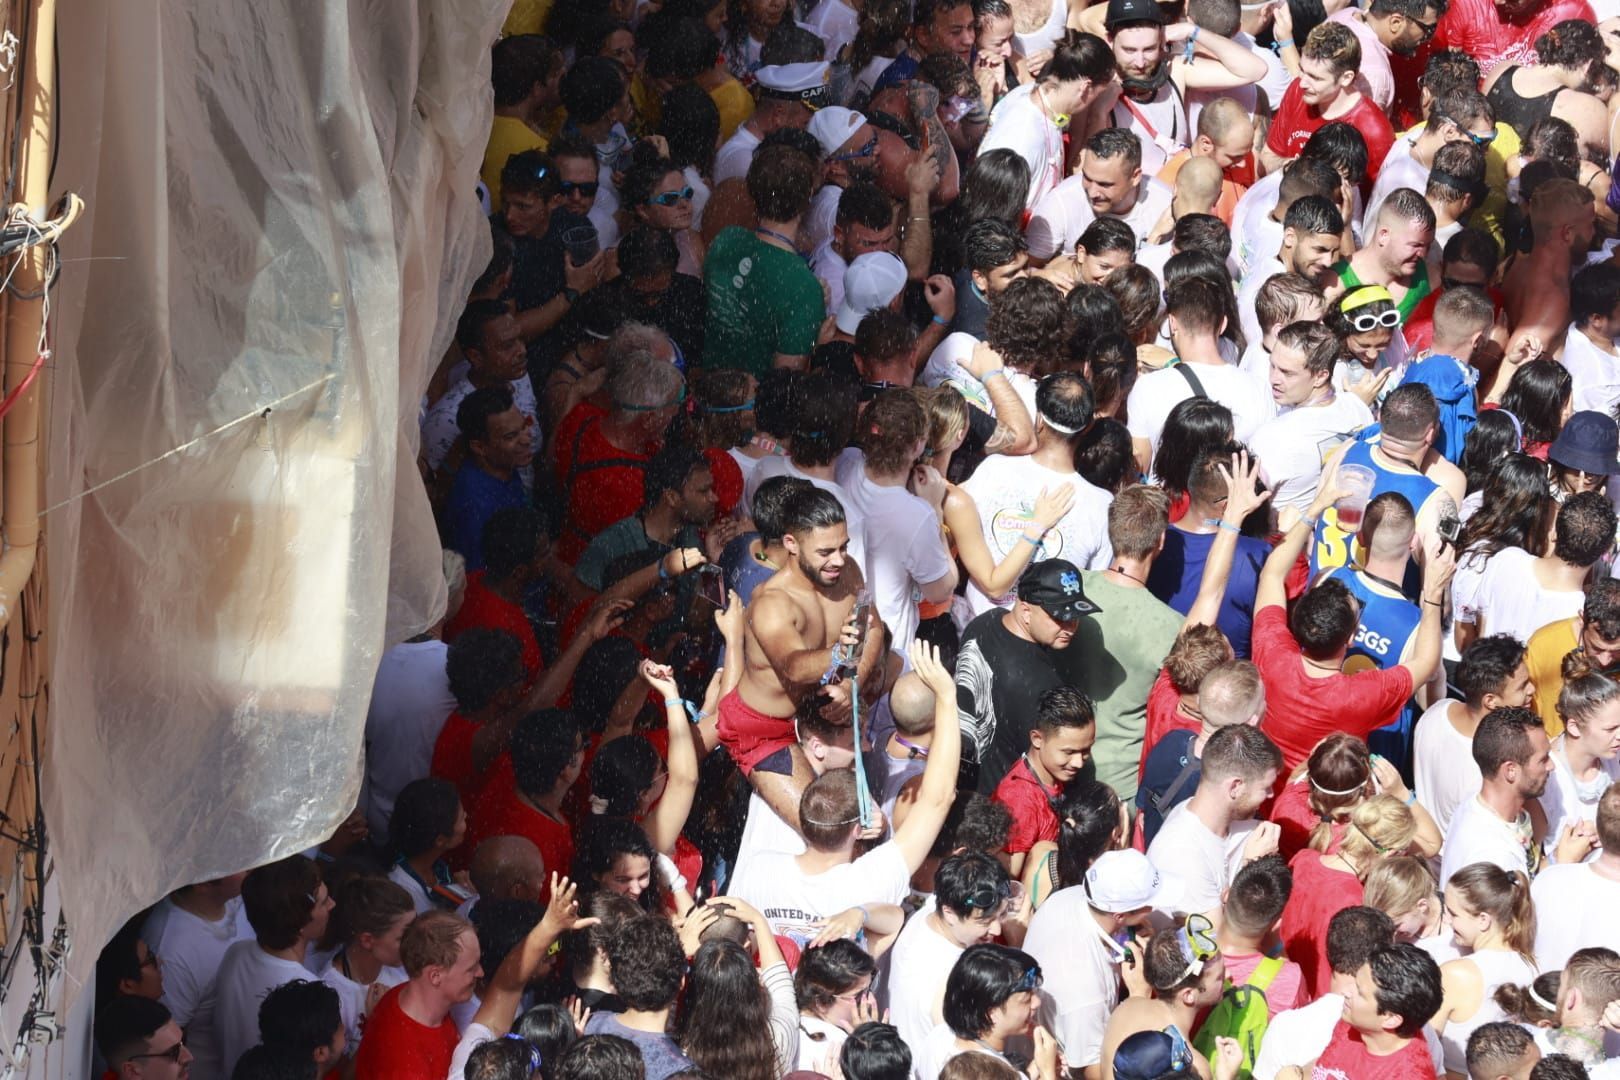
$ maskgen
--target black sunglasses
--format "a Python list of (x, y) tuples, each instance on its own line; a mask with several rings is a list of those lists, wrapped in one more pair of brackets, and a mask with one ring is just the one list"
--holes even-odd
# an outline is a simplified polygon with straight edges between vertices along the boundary
[(131, 1055), (128, 1060), (132, 1060), (156, 1058), (163, 1058), (178, 1064), (186, 1047), (186, 1042), (183, 1036), (179, 1041), (167, 1049), (162, 1051)]
[(594, 197), (598, 192), (600, 185), (598, 180), (580, 182), (566, 181), (560, 181), (560, 192), (566, 196), (577, 192), (586, 197)]

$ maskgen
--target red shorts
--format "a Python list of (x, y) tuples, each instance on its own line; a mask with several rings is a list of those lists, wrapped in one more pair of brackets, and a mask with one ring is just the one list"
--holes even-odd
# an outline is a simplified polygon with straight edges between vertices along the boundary
[(772, 717), (759, 712), (743, 702), (739, 690), (734, 689), (719, 702), (717, 732), (722, 743), (745, 776), (750, 775), (761, 761), (775, 753), (792, 747), (797, 741), (792, 717)]

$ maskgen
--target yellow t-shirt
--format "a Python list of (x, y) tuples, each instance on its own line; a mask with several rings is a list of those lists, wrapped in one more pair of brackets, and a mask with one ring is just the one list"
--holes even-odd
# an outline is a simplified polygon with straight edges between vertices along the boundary
[(536, 132), (520, 119), (498, 115), (494, 117), (480, 175), (490, 192), (492, 210), (499, 212), (502, 206), (500, 174), (508, 158), (514, 154), (534, 149), (547, 150), (549, 142), (546, 137)]
[(1549, 738), (1554, 738), (1563, 731), (1564, 725), (1555, 707), (1563, 684), (1561, 665), (1566, 654), (1577, 647), (1577, 618), (1559, 620), (1541, 628), (1531, 635), (1527, 646), (1525, 658), (1526, 667), (1534, 685), (1533, 707), (1544, 723)]
[[(1485, 198), (1470, 215), (1466, 224), (1486, 231), (1496, 240), (1499, 251), (1505, 254), (1507, 249), (1504, 223), (1508, 207), (1507, 192), (1507, 162), (1519, 154), (1522, 147), (1521, 140), (1513, 127), (1503, 122), (1497, 122), (1495, 138), (1485, 151), (1485, 180), (1488, 192)], [(1401, 134), (1401, 139), (1420, 133), (1425, 126), (1420, 124)]]
[(554, 0), (513, 0), (512, 6), (503, 25), (502, 36), (511, 36), (523, 34), (539, 34), (543, 31)]
[(720, 113), (720, 140), (722, 144), (732, 136), (739, 126), (751, 118), (756, 108), (755, 99), (741, 83), (734, 79), (728, 79), (708, 92)]

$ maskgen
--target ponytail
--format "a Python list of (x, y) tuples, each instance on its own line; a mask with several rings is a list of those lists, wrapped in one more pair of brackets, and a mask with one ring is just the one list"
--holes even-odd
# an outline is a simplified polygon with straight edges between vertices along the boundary
[(1456, 889), (1470, 912), (1490, 915), (1500, 929), (1505, 945), (1531, 963), (1535, 963), (1533, 947), (1536, 929), (1534, 907), (1530, 896), (1529, 879), (1523, 871), (1506, 871), (1491, 863), (1480, 862), (1472, 864), (1456, 872), (1447, 883), (1447, 887)]

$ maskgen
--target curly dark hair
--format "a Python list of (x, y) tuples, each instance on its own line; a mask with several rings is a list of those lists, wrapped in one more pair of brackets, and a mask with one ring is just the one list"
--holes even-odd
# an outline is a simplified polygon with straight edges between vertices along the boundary
[(986, 341), (999, 352), (1007, 366), (1038, 378), (1061, 368), (1061, 358), (1054, 350), (1054, 345), (1063, 342), (1067, 315), (1063, 294), (1057, 287), (1040, 278), (1025, 277), (1014, 281), (1001, 293), (992, 298), (986, 324)]

